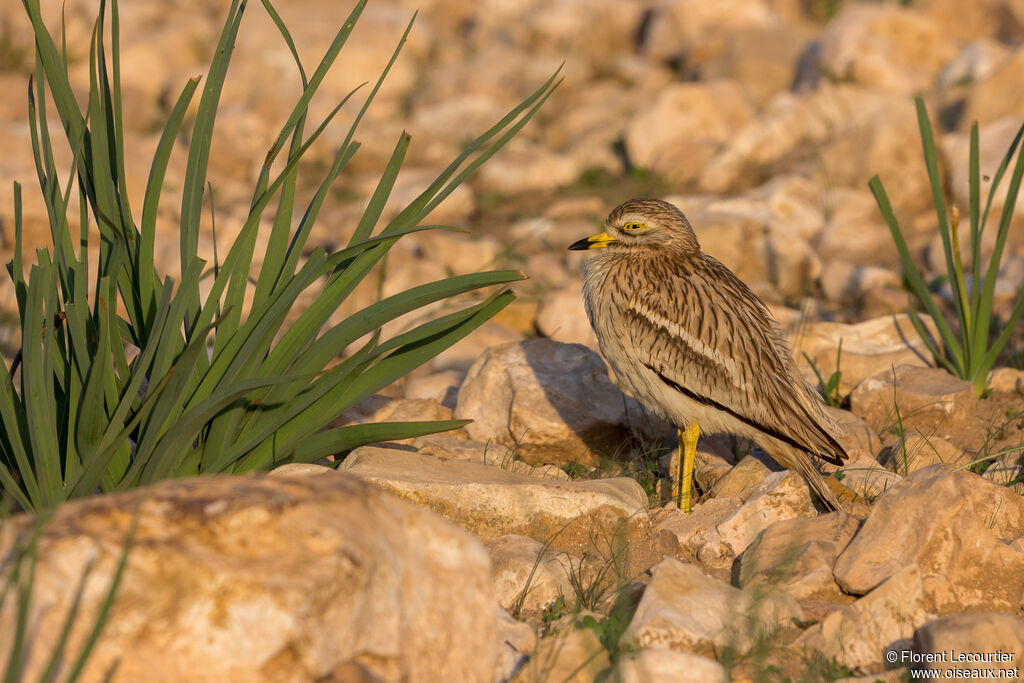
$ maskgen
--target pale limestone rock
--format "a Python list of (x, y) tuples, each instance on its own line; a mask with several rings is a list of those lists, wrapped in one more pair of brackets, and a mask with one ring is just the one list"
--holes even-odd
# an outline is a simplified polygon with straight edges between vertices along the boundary
[(457, 394), (457, 390), (463, 379), (464, 373), (454, 369), (426, 374), (411, 373), (406, 378), (404, 392), (405, 399), (430, 399), (450, 408), (454, 408), (454, 399)]
[(758, 452), (744, 457), (727, 473), (718, 480), (712, 488), (709, 495), (716, 498), (736, 498), (745, 501), (751, 496), (760, 483), (772, 474), (780, 472), (784, 469), (768, 456)]
[(889, 578), (883, 583), (851, 605), (833, 612), (803, 634), (795, 643), (809, 651), (819, 652), (827, 658), (833, 658), (857, 672), (882, 670), (885, 651), (894, 643), (911, 637), (916, 626), (926, 622), (931, 616), (927, 609), (920, 570), (914, 566), (909, 566)]
[(675, 83), (661, 89), (655, 99), (632, 118), (626, 129), (626, 147), (631, 163), (677, 180), (697, 176), (702, 162), (710, 158), (718, 145), (728, 140), (733, 132), (747, 123), (753, 117), (753, 106), (738, 85), (730, 81)]
[(547, 479), (507, 471), (501, 468), (462, 460), (443, 460), (437, 457), (401, 450), (364, 446), (349, 454), (339, 468), (401, 497), (429, 508), (470, 531), (487, 543), (506, 534), (524, 535), (543, 541), (570, 523), (592, 520), (596, 524), (614, 525), (634, 516), (646, 514), (647, 496), (635, 480), (628, 478), (570, 481)]
[[(913, 668), (926, 668), (939, 672), (936, 677), (970, 677), (969, 670), (982, 668), (1003, 669), (1017, 668), (1018, 672), (1024, 665), (1024, 621), (1017, 615), (995, 612), (978, 612), (940, 618), (921, 625), (913, 634), (913, 650), (921, 655), (933, 654), (942, 656), (934, 662), (918, 664)], [(1008, 654), (1006, 661), (996, 660), (980, 662), (951, 662), (950, 652), (966, 654)], [(952, 671), (957, 671), (967, 676), (956, 676)]]
[(917, 433), (908, 435), (882, 453), (880, 463), (888, 468), (904, 475), (937, 463), (957, 465), (972, 461), (973, 457), (944, 439), (936, 436), (926, 437)]
[[(37, 678), (61, 629), (73, 592), (69, 590), (91, 560), (96, 558), (71, 635), (70, 650), (76, 653), (101, 604), (135, 513), (139, 520), (125, 573), (106, 626), (87, 664), (84, 680), (98, 680), (116, 659), (118, 676), (126, 680), (175, 681), (259, 681), (316, 680), (360, 669), (379, 681), (490, 680), (498, 660), (497, 628), (488, 556), (479, 540), (423, 509), (401, 502), (350, 476), (330, 472), (322, 476), (208, 477), (173, 480), (122, 494), (99, 496), (65, 504), (54, 514), (40, 540), (31, 618), (33, 639), (26, 676)], [(15, 603), (7, 600), (0, 614), (0, 632), (11, 633)]]
[(506, 470), (538, 477), (562, 480), (568, 480), (569, 476), (566, 472), (552, 465), (533, 466), (515, 458), (515, 450), (506, 446), (450, 437), (447, 432), (416, 437), (410, 443), (419, 453), (436, 456), (448, 460), (464, 460), (499, 467)]
[(586, 628), (563, 630), (540, 640), (530, 659), (513, 680), (516, 683), (524, 683), (541, 680), (564, 681), (568, 683), (589, 683), (597, 679), (599, 673), (608, 668), (610, 663), (607, 652), (592, 629)]
[(609, 680), (615, 683), (648, 683), (652, 681), (674, 681), (678, 683), (715, 683), (729, 680), (723, 666), (713, 659), (690, 653), (666, 649), (645, 649), (635, 652), (624, 653), (617, 661)]
[(780, 624), (794, 618), (802, 618), (802, 613), (796, 602), (784, 595), (756, 596), (750, 592), (740, 590), (707, 575), (699, 567), (684, 564), (673, 558), (665, 558), (652, 569), (652, 576), (630, 624), (623, 634), (620, 644), (636, 649), (663, 648), (711, 656), (727, 647), (735, 648), (741, 653), (748, 651), (753, 642), (752, 622), (760, 629), (771, 631)]
[(721, 537), (723, 543), (734, 557), (742, 553), (760, 532), (779, 520), (813, 516), (816, 512), (810, 497), (809, 487), (797, 472), (787, 471), (770, 473), (751, 493), (741, 507), (720, 522), (716, 528)]
[(863, 594), (907, 567), (914, 566), (920, 570), (924, 598), (928, 611), (941, 615), (969, 609), (1018, 610), (1024, 588), (1024, 553), (1009, 545), (1010, 541), (1024, 534), (1024, 499), (1005, 488), (991, 483), (967, 471), (950, 471), (949, 466), (939, 464), (919, 470), (881, 495), (875, 502), (866, 521), (836, 562), (834, 571), (837, 582), (848, 593)]
[(655, 530), (659, 551), (689, 563), (698, 563), (717, 577), (728, 580), (728, 569), (734, 559), (722, 541), (717, 525), (737, 510), (743, 503), (737, 498), (710, 498), (696, 504), (688, 515), (672, 504), (658, 519)]
[(930, 437), (939, 436), (960, 447), (971, 449), (976, 427), (974, 423), (977, 402), (971, 383), (960, 379), (939, 368), (928, 368), (906, 365), (898, 365), (865, 379), (856, 385), (850, 396), (851, 411), (860, 416), (880, 434), (887, 434), (892, 427), (901, 428), (906, 435), (915, 430)]
[[(986, 78), (971, 86), (962, 117), (964, 121), (978, 121), (982, 132), (990, 125), (1004, 118), (1020, 119), (1024, 118), (1024, 104), (1016, 98), (1006, 98), (1007, 89), (1015, 83), (1019, 83), (1024, 75), (1024, 52), (1016, 50), (996, 68)], [(987, 190), (983, 196), (987, 196)]]
[(837, 600), (842, 598), (842, 593), (833, 576), (833, 566), (838, 555), (845, 548), (859, 527), (859, 521), (845, 512), (839, 511), (815, 517), (804, 517), (781, 520), (770, 525), (745, 550), (739, 559), (739, 584), (742, 588), (759, 587), (766, 590), (783, 590), (796, 599)]
[[(855, 324), (828, 322), (813, 322), (806, 325), (790, 338), (793, 355), (803, 375), (816, 386), (818, 381), (804, 355), (808, 356), (826, 380), (836, 371), (837, 352), (842, 341), (838, 369), (843, 373), (840, 382), (840, 395), (847, 395), (861, 381), (893, 365), (918, 365), (923, 367), (931, 364), (931, 356), (907, 314), (880, 317)], [(926, 328), (938, 339), (938, 331), (928, 316), (920, 316)]]
[(1009, 392), (1020, 394), (1024, 393), (1024, 371), (1008, 367), (1002, 367), (993, 369), (989, 377), (988, 387), (994, 391)]
[(489, 544), (497, 603), (509, 611), (518, 609), (530, 612), (540, 611), (560, 595), (567, 596), (572, 595), (572, 588), (569, 582), (571, 559), (563, 553), (557, 552), (535, 539), (514, 535), (506, 535), (496, 539)]
[(545, 338), (490, 348), (470, 369), (460, 389), (455, 416), (475, 420), (465, 428), (473, 439), (517, 447), (517, 457), (534, 464), (596, 464), (598, 454), (613, 454), (631, 435), (631, 425), (641, 430), (646, 426), (639, 404), (625, 397), (610, 381), (604, 364), (595, 352), (580, 345), (558, 343)]
[(944, 35), (939, 25), (915, 8), (891, 6), (844, 5), (836, 18), (831, 21), (822, 36), (822, 67), (838, 78), (849, 79), (862, 85), (907, 95), (914, 94), (931, 86), (940, 69), (955, 55), (955, 47)]
[(585, 310), (582, 294), (582, 283), (576, 282), (571, 286), (546, 293), (541, 301), (535, 323), (537, 330), (547, 338), (560, 342), (581, 344), (594, 350), (598, 350), (598, 342)]
[[(828, 406), (824, 406), (825, 413), (834, 420), (843, 433), (836, 438), (849, 455), (853, 451), (862, 451), (873, 455), (881, 450), (882, 444), (876, 432), (861, 418), (850, 411)], [(828, 463), (822, 463), (826, 470), (832, 470), (835, 466)]]

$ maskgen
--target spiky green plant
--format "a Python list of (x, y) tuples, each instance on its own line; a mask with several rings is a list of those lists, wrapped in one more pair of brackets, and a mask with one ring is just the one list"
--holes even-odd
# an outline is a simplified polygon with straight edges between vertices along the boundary
[(993, 177), (987, 200), (982, 209), (980, 187), (981, 183), (978, 124), (974, 123), (970, 131), (969, 178), (970, 265), (965, 269), (960, 252), (959, 239), (959, 211), (954, 207), (950, 221), (947, 212), (934, 137), (926, 108), (921, 98), (916, 98), (916, 106), (923, 147), (946, 264), (946, 275), (952, 291), (952, 303), (956, 316), (956, 331), (945, 319), (937, 301), (914, 262), (885, 190), (877, 174), (868, 183), (887, 223), (899, 253), (905, 275), (918, 302), (933, 318), (943, 344), (941, 351), (916, 313), (910, 313), (913, 324), (929, 350), (940, 364), (955, 375), (971, 382), (979, 398), (986, 389), (989, 374), (1024, 312), (1024, 289), (1019, 293), (1014, 306), (1001, 331), (992, 339), (994, 293), (1000, 265), (1024, 171), (1024, 155), (1018, 155), (1006, 194), (992, 254), (985, 266), (981, 254), (981, 244), (993, 198), (1024, 134), (1024, 126), (1018, 131)]
[[(247, 472), (291, 461), (312, 461), (365, 443), (413, 436), (459, 427), (464, 421), (368, 424), (322, 430), (333, 418), (461, 339), (514, 299), (509, 291), (499, 291), (477, 303), (382, 340), (380, 327), (402, 315), (463, 293), (521, 279), (518, 271), (483, 272), (427, 283), (382, 300), (333, 325), (328, 319), (400, 238), (436, 227), (420, 225), (431, 211), (526, 124), (557, 86), (557, 74), (467, 147), (433, 183), (383, 227), (377, 228), (411, 139), (401, 134), (347, 246), (334, 254), (318, 249), (303, 258), (305, 242), (335, 180), (357, 151), (356, 130), (409, 34), (410, 24), (305, 208), (295, 206), (300, 161), (351, 94), (307, 135), (308, 105), (339, 55), (367, 1), (358, 1), (314, 71), (307, 76), (288, 30), (268, 0), (262, 2), (294, 57), (303, 90), (263, 162), (245, 222), (225, 258), (210, 267), (197, 256), (201, 215), (210, 184), (207, 172), (215, 115), (247, 0), (232, 0), (195, 114), (181, 200), (178, 281), (155, 272), (156, 223), (167, 164), (200, 80), (192, 79), (183, 87), (160, 137), (139, 214), (130, 205), (126, 182), (120, 70), (118, 4), (101, 2), (91, 42), (89, 96), (81, 109), (69, 82), (66, 43), (58, 46), (41, 18), (39, 0), (22, 0), (35, 36), (35, 75), (29, 86), (29, 118), (39, 182), (48, 213), (54, 251), (39, 250), (26, 278), (22, 252), (21, 187), (15, 184), (15, 257), (7, 268), (14, 282), (21, 320), (22, 348), (9, 369), (0, 363), (0, 488), (26, 509), (45, 509), (69, 498), (141, 485), (164, 478), (211, 472)], [(47, 96), (51, 96), (73, 158), (71, 169), (58, 170), (49, 133)], [(273, 220), (257, 274), (251, 273), (259, 221), (273, 207)], [(322, 294), (292, 322), (285, 323), (301, 293), (323, 281)], [(99, 262), (89, 264), (89, 233), (99, 230)], [(330, 365), (342, 351), (368, 337), (339, 364)], [(204, 275), (213, 279), (207, 296), (201, 297), (199, 283)], [(81, 209), (69, 217), (69, 198), (76, 191)], [(109, 25), (110, 54), (103, 42)]]

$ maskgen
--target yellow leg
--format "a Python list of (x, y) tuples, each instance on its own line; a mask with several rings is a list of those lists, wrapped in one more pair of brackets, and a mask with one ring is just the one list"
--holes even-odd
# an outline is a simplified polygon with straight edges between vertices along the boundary
[(679, 491), (677, 501), (678, 506), (687, 514), (691, 511), (693, 484), (693, 471), (697, 445), (700, 433), (699, 425), (695, 422), (690, 424), (684, 429), (679, 430), (679, 455), (681, 467), (677, 471), (679, 475)]

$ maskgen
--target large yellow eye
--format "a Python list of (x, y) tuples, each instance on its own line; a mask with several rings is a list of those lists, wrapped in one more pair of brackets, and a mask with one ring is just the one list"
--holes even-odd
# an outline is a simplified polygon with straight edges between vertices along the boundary
[(628, 223), (623, 226), (623, 230), (629, 232), (634, 232), (642, 230), (646, 228), (646, 223), (642, 222), (631, 222), (633, 223)]

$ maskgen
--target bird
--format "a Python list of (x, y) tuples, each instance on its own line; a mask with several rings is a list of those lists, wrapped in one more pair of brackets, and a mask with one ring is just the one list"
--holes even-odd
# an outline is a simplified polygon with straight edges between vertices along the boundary
[(825, 481), (812, 457), (840, 466), (849, 457), (839, 441), (844, 433), (825, 411), (819, 397), (797, 369), (785, 340), (765, 304), (723, 263), (703, 252), (689, 221), (675, 205), (656, 199), (631, 199), (614, 208), (607, 217), (603, 233), (574, 242), (568, 249), (595, 251), (585, 264), (583, 295), (586, 311), (602, 352), (620, 384), (647, 408), (678, 427), (679, 445), (675, 470), (681, 473), (676, 504), (689, 514), (693, 496), (693, 466), (700, 432), (731, 433), (751, 439), (779, 464), (799, 473), (826, 507), (842, 509), (837, 495)]

